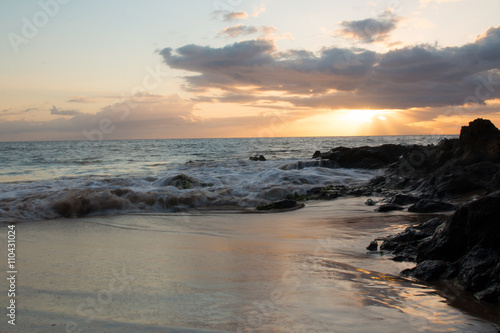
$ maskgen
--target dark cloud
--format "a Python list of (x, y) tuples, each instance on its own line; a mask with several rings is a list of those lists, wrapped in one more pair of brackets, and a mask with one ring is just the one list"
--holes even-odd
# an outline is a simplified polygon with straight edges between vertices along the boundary
[(247, 26), (240, 24), (239, 25), (228, 27), (222, 30), (219, 34), (220, 35), (224, 35), (228, 37), (237, 37), (243, 35), (248, 35), (253, 34), (258, 32), (259, 30), (257, 27), (253, 26)]
[[(471, 103), (484, 104), (485, 101), (500, 97), (500, 26), (489, 30), (473, 42), (462, 46), (441, 48), (425, 45), (407, 47), (383, 53), (378, 53), (364, 49), (325, 48), (318, 53), (301, 50), (278, 51), (272, 40), (253, 40), (237, 43), (220, 48), (212, 48), (207, 46), (187, 45), (175, 50), (167, 48), (160, 51), (166, 64), (172, 68), (190, 71), (197, 74), (185, 77), (187, 90), (202, 92), (215, 87), (227, 92), (211, 99), (215, 102), (244, 102), (255, 101), (288, 102), (295, 106), (316, 108), (321, 107), (333, 109), (348, 108), (367, 108), (400, 109), (420, 107), (438, 107)], [(277, 96), (276, 91), (283, 92)]]
[(365, 43), (381, 42), (385, 40), (389, 37), (389, 33), (397, 27), (397, 24), (400, 19), (392, 14), (389, 10), (383, 13), (383, 14), (376, 18), (370, 18), (362, 20), (348, 21), (344, 21), (339, 24), (343, 27), (340, 30), (336, 31), (339, 35), (345, 38), (350, 38), (357, 39)]
[(54, 115), (72, 116), (76, 115), (81, 114), (81, 112), (76, 110), (61, 110), (54, 106), (53, 105), (51, 109), (50, 107), (51, 114)]

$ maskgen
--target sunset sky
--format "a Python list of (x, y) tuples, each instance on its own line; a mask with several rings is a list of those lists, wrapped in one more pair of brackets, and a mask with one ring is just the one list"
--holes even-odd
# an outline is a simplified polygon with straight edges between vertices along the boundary
[(32, 0), (0, 2), (0, 141), (175, 138), (301, 136), (397, 135), (416, 134), (457, 134), (461, 126), (478, 117), (487, 118), (500, 125), (500, 1), (484, 0), (357, 0), (353, 1), (237, 0), (132, 1)]

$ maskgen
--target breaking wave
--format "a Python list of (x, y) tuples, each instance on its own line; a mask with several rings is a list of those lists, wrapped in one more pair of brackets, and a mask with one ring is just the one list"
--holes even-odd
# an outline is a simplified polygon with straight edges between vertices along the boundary
[(92, 215), (145, 212), (174, 212), (207, 207), (225, 207), (250, 208), (295, 195), (303, 195), (313, 187), (331, 185), (358, 185), (367, 182), (381, 172), (370, 170), (342, 169), (336, 168), (327, 161), (316, 161), (282, 160), (259, 162), (248, 161), (212, 162), (192, 162), (180, 165), (157, 175), (120, 177), (100, 176), (87, 176), (40, 181), (4, 183), (0, 185), (0, 222), (9, 222), (78, 217)]

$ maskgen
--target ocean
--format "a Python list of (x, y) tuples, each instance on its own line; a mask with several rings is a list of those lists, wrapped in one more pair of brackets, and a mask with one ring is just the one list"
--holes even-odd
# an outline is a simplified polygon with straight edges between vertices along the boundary
[[(336, 147), (376, 146), (383, 144), (437, 144), (444, 136), (376, 136), (372, 137), (316, 137), (280, 138), (193, 139), (98, 141), (20, 142), (0, 143), (0, 222), (16, 222), (51, 219), (61, 217), (79, 217), (89, 215), (116, 214), (137, 212), (152, 213), (183, 211), (194, 208), (234, 207), (251, 208), (296, 194), (301, 195), (313, 187), (334, 184), (354, 185), (363, 183), (380, 174), (380, 170), (335, 169), (321, 163), (311, 161), (312, 154), (317, 150), (324, 152)], [(268, 161), (250, 161), (249, 156), (264, 155)]]

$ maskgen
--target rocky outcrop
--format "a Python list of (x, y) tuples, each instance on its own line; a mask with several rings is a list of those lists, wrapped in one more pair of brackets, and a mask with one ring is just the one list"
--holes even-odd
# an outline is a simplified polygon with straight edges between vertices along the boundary
[(386, 238), (380, 247), (381, 251), (393, 253), (395, 260), (417, 261), (417, 267), (403, 271), (403, 275), (410, 276), (427, 281), (444, 279), (456, 281), (464, 290), (474, 292), (478, 299), (500, 304), (500, 191), (465, 205), (459, 209), (444, 222), (438, 219), (433, 219), (420, 225), (409, 227), (404, 232)]
[(339, 147), (332, 149), (326, 153), (322, 153), (318, 150), (313, 154), (313, 158), (327, 159), (333, 162), (337, 167), (344, 168), (377, 169), (384, 168), (393, 163), (397, 162), (402, 154), (406, 153), (411, 150), (411, 147), (391, 144), (387, 144), (377, 147), (367, 147), (369, 146), (353, 148)]
[(407, 146), (388, 144), (376, 147), (362, 147), (352, 148), (340, 147), (332, 149), (324, 154), (319, 151), (314, 152), (313, 159), (330, 162), (329, 167), (371, 169), (386, 168), (385, 174), (372, 180), (369, 186), (375, 189), (381, 189), (404, 192), (412, 192), (422, 198), (433, 199), (440, 199), (451, 198), (476, 191), (483, 193), (487, 191), (491, 193), (499, 188), (500, 184), (499, 180), (492, 182), (494, 175), (500, 172), (500, 131), (488, 120), (479, 118), (462, 127), (459, 139), (444, 139), (437, 145), (422, 146), (418, 145)]
[[(401, 274), (426, 281), (437, 280), (449, 280), (457, 284), (466, 291), (474, 292), (476, 297), (481, 300), (500, 304), (500, 132), (489, 120), (477, 119), (462, 128), (459, 139), (443, 140), (436, 146), (415, 147), (404, 153), (399, 160), (388, 167), (384, 175), (373, 179), (368, 186), (401, 193), (384, 200), (385, 204), (378, 208), (412, 205), (407, 209), (411, 212), (430, 213), (457, 210), (445, 220), (434, 219), (419, 225), (409, 227), (399, 234), (383, 238), (379, 251), (393, 255), (395, 261), (414, 261), (418, 264), (413, 269), (405, 270)], [(473, 194), (482, 198), (459, 207), (443, 201), (442, 199), (464, 198), (463, 194)], [(378, 251), (377, 239), (368, 246), (369, 251)]]
[(398, 161), (389, 166), (385, 175), (372, 180), (371, 184), (401, 191), (414, 191), (428, 198), (443, 198), (452, 197), (476, 191), (486, 192), (494, 175), (500, 172), (500, 132), (489, 120), (477, 119), (462, 128), (459, 139), (444, 139), (436, 146), (414, 146), (404, 153)]

